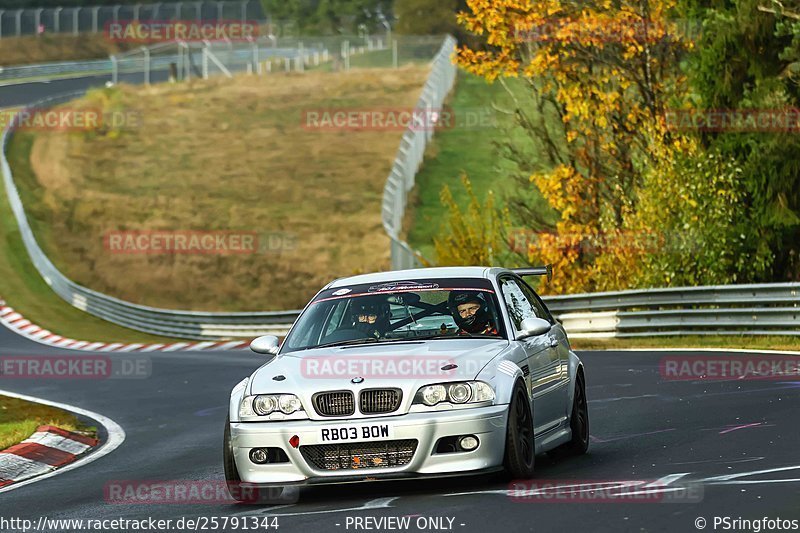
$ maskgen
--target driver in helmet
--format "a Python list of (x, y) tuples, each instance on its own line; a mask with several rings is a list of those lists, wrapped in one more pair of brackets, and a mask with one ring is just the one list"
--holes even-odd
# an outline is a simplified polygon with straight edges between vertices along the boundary
[(472, 334), (487, 335), (498, 335), (498, 331), (491, 314), (485, 297), (480, 291), (457, 291), (451, 293), (448, 300), (448, 304), (451, 313), (459, 329), (457, 335), (468, 335)]
[(382, 297), (373, 296), (357, 298), (353, 303), (351, 307), (351, 313), (353, 324), (353, 328), (362, 332), (371, 337), (378, 338), (383, 337), (390, 328), (390, 307), (388, 302)]

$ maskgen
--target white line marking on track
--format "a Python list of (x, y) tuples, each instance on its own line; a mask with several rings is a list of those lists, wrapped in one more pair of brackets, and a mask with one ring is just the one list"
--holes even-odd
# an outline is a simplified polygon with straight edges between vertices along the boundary
[(269, 516), (281, 517), (284, 516), (297, 516), (315, 514), (323, 514), (358, 511), (379, 509), (386, 508), (390, 508), (393, 501), (399, 499), (399, 497), (388, 497), (371, 500), (359, 507), (332, 509), (313, 511), (304, 511), (292, 513), (273, 513), (271, 507), (268, 511)]
[(11, 491), (32, 483), (58, 475), (80, 467), (95, 461), (112, 452), (124, 442), (126, 435), (122, 427), (109, 418), (91, 411), (69, 405), (4, 390), (0, 390), (0, 394), (11, 397), (63, 409), (92, 419), (104, 427), (107, 433), (107, 441), (93, 452), (68, 465), (43, 475), (0, 488), (0, 493)]

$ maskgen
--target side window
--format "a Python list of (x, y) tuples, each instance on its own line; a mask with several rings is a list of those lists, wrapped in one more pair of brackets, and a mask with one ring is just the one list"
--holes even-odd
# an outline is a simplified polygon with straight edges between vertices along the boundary
[(501, 289), (503, 294), (503, 298), (512, 322), (517, 330), (521, 330), (521, 323), (524, 319), (538, 317), (537, 310), (525, 294), (517, 281), (511, 278), (505, 278), (501, 280)]
[(536, 315), (538, 317), (546, 320), (552, 324), (556, 323), (542, 301), (528, 285), (523, 282), (520, 286), (527, 299), (535, 309)]

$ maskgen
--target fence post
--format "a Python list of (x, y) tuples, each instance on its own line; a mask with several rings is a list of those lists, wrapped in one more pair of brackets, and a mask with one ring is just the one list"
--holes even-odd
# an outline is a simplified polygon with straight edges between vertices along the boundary
[(135, 4), (133, 8), (133, 18), (136, 22), (140, 20), (140, 16), (141, 4)]
[(208, 44), (205, 44), (202, 53), (202, 71), (203, 79), (206, 80), (208, 79)]
[(224, 5), (222, 1), (217, 1), (216, 5), (217, 7), (217, 20), (220, 21), (223, 19), (224, 7)]
[(152, 10), (153, 8), (152, 15), (154, 20), (158, 20), (160, 15), (161, 3), (162, 2), (157, 2), (153, 4), (152, 5)]
[(80, 7), (74, 7), (73, 10), (72, 24), (73, 28), (73, 35), (77, 36), (79, 33), (79, 15)]
[(259, 76), (261, 73), (261, 64), (259, 60), (259, 48), (257, 43), (254, 39), (252, 42), (252, 51), (253, 55), (252, 59), (254, 72), (256, 72)]
[(185, 51), (184, 54), (184, 79), (188, 81), (191, 80), (191, 50), (185, 42), (180, 42)]
[(146, 47), (141, 47), (144, 55), (144, 81), (146, 85), (150, 85), (150, 50)]
[(41, 25), (41, 15), (43, 10), (42, 8), (38, 8), (34, 10), (34, 23), (35, 27), (34, 29), (35, 35), (39, 36), (39, 28)]
[(55, 33), (60, 33), (60, 14), (63, 8), (61, 7), (56, 7), (53, 14), (54, 30)]
[(0, 10), (0, 38), (2, 38), (2, 24), (3, 16), (5, 11), (1, 9)]
[(23, 12), (23, 9), (18, 9), (15, 15), (15, 22), (16, 36), (20, 36), (21, 34), (21, 20)]
[(114, 5), (112, 11), (113, 20), (115, 23), (120, 21), (119, 20), (119, 11), (121, 7), (120, 5)]
[(398, 43), (396, 39), (392, 39), (392, 64), (394, 68), (399, 68)]
[(349, 40), (345, 40), (342, 44), (343, 53), (342, 51), (344, 62), (344, 67), (345, 71), (350, 71), (350, 44)]
[(99, 17), (99, 11), (101, 7), (99, 6), (95, 6), (93, 7), (92, 8), (92, 32), (94, 33), (98, 33)]
[(198, 22), (202, 19), (202, 2), (198, 1), (199, 2), (195, 2), (195, 17)]
[(247, 10), (249, 2), (249, 0), (243, 0), (241, 6), (241, 20), (243, 24), (246, 22), (247, 18)]

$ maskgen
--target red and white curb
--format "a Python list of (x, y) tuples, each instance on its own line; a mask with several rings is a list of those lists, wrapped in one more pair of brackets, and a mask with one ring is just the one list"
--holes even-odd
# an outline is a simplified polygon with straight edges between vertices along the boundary
[[(59, 408), (90, 419), (105, 429), (106, 436), (105, 441), (98, 446), (95, 440), (59, 430), (51, 431), (49, 426), (40, 427), (38, 431), (23, 443), (0, 452), (0, 493), (14, 490), (26, 485), (76, 469), (108, 455), (122, 444), (126, 437), (125, 431), (114, 421), (97, 413), (69, 405), (4, 390), (0, 390), (0, 395)], [(15, 449), (21, 450), (21, 453), (8, 453)]]
[(216, 342), (211, 341), (197, 342), (182, 342), (171, 344), (129, 344), (80, 341), (58, 335), (42, 328), (26, 319), (20, 314), (0, 300), (0, 323), (18, 334), (38, 343), (60, 348), (85, 351), (112, 352), (152, 352), (156, 351), (169, 352), (173, 351), (236, 350), (246, 349), (249, 345), (249, 341), (238, 341)]
[(75, 461), (82, 455), (98, 445), (99, 440), (67, 431), (53, 426), (40, 426), (34, 434), (20, 443), (0, 452), (0, 488), (9, 485), (48, 473)]

